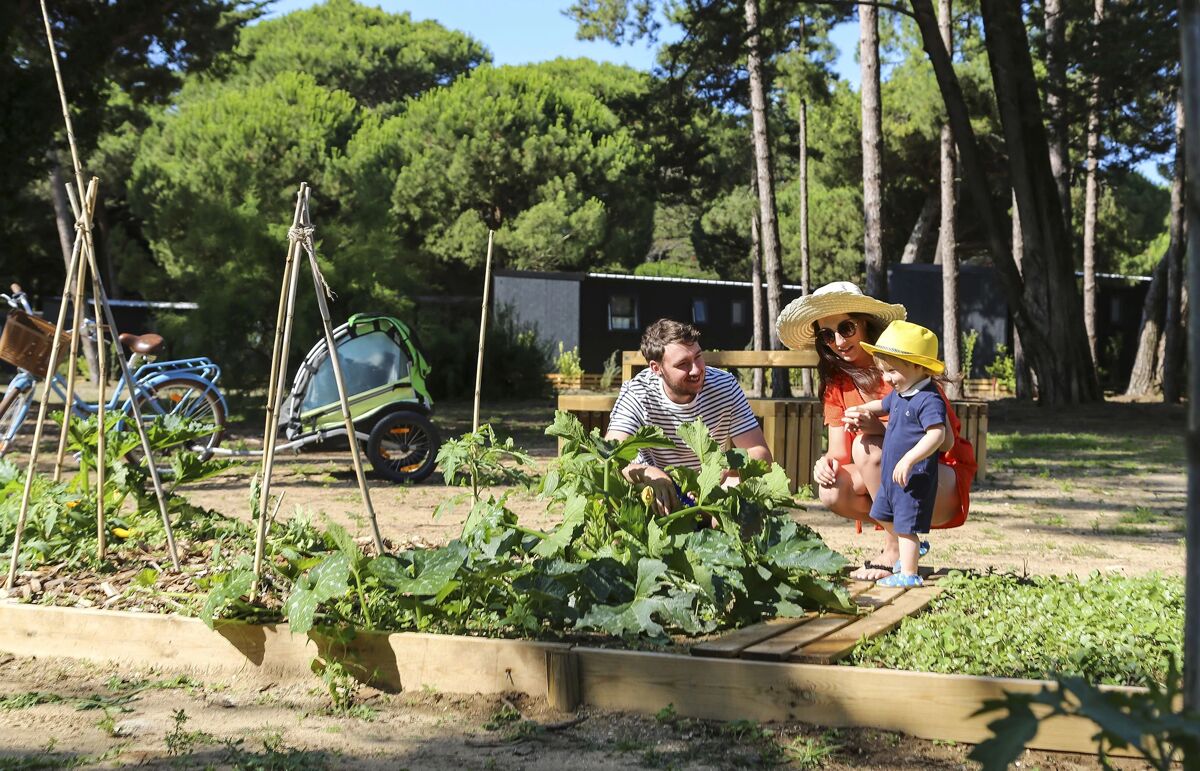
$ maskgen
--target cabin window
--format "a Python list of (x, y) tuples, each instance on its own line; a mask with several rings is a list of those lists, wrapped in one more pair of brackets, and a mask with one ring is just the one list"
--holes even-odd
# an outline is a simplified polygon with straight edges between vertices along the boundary
[(636, 298), (631, 295), (618, 294), (610, 296), (609, 305), (609, 330), (638, 330), (637, 305)]
[(733, 300), (731, 308), (731, 324), (734, 326), (745, 326), (747, 314), (746, 302), (743, 300)]

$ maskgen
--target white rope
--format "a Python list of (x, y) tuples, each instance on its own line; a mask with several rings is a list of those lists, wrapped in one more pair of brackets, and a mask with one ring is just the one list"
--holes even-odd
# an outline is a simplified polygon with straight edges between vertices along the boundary
[(320, 269), (316, 257), (312, 239), (315, 229), (311, 226), (297, 226), (289, 228), (288, 237), (290, 241), (299, 243), (317, 266), (316, 271), (326, 297), (334, 301), (336, 297)]

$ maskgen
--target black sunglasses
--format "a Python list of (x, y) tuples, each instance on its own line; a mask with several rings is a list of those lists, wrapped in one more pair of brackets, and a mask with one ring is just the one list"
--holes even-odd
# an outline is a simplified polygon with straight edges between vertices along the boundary
[[(836, 326), (836, 333), (844, 339), (848, 339), (856, 334), (859, 328), (859, 323), (852, 319), (845, 319)], [(827, 328), (819, 328), (817, 333), (822, 342), (831, 346), (835, 344), (835, 330)]]

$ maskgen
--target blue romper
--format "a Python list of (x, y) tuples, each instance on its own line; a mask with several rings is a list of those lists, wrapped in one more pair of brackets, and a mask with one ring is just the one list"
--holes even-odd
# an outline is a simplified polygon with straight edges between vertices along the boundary
[(940, 424), (947, 425), (946, 407), (938, 388), (930, 378), (910, 397), (893, 390), (882, 401), (884, 411), (889, 415), (883, 442), (881, 486), (872, 506), (870, 517), (878, 521), (892, 521), (895, 534), (929, 533), (937, 489), (939, 451), (913, 465), (906, 487), (901, 488), (892, 478), (894, 468), (903, 456), (916, 445), (930, 427)]

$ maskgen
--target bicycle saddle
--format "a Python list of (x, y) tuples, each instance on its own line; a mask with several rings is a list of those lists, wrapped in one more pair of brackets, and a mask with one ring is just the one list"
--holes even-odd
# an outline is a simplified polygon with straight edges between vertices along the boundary
[(143, 355), (151, 355), (156, 353), (162, 348), (164, 341), (160, 335), (152, 333), (140, 335), (135, 335), (131, 333), (120, 333), (119, 340), (123, 346)]

